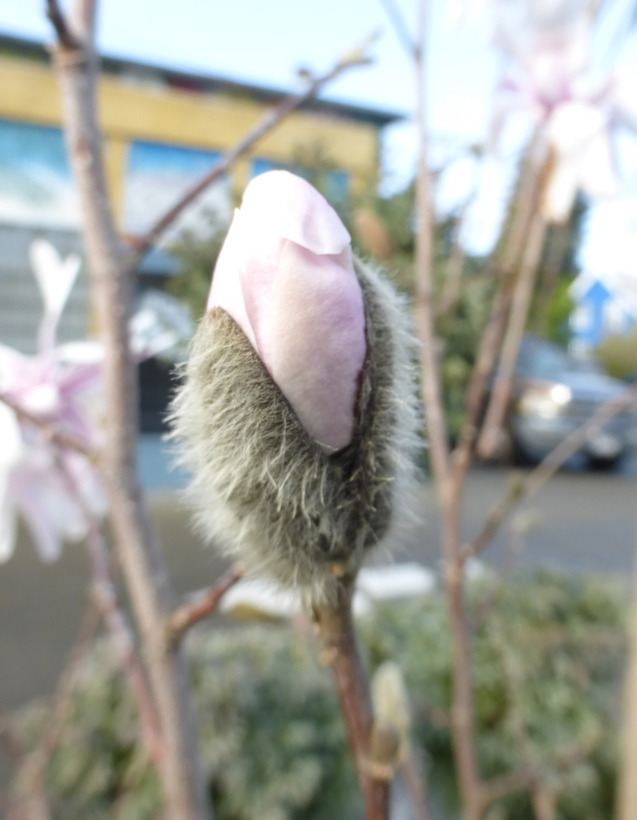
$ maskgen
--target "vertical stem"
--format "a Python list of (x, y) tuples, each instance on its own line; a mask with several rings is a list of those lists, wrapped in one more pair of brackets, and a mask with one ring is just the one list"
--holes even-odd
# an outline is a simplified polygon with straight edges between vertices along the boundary
[(495, 272), (499, 273), (500, 280), (492, 310), (491, 318), (481, 340), (478, 355), (471, 376), (467, 392), (465, 418), (456, 449), (453, 454), (454, 492), (460, 497), (471, 458), (472, 449), (478, 432), (478, 423), (485, 396), (487, 382), (494, 366), (506, 324), (515, 283), (515, 274), (521, 251), (525, 246), (537, 201), (538, 191), (538, 154), (541, 148), (540, 134), (536, 132), (532, 137), (521, 168), (521, 175), (511, 208), (511, 221), (501, 253), (496, 250)]
[(502, 350), (500, 365), (487, 412), (482, 433), (478, 442), (478, 452), (484, 457), (490, 457), (495, 449), (499, 433), (503, 423), (509, 398), (521, 342), (525, 329), (535, 282), (542, 255), (546, 233), (546, 222), (541, 213), (536, 213), (533, 218), (518, 283), (513, 294), (511, 312)]
[(363, 796), (365, 811), (365, 820), (388, 820), (390, 782), (372, 775), (369, 757), (373, 715), (368, 679), (359, 651), (352, 619), (351, 600), (353, 585), (340, 584), (336, 603), (317, 606), (315, 612), (326, 659), (333, 671), (341, 710), (344, 718), (349, 744), (353, 754), (359, 783)]
[(628, 665), (625, 682), (624, 703), (624, 730), (622, 756), (619, 780), (618, 805), (618, 820), (637, 820), (637, 576), (636, 574), (631, 623), (631, 635)]
[(76, 0), (74, 19), (75, 33), (82, 46), (70, 49), (58, 49), (54, 58), (61, 87), (66, 137), (72, 167), (82, 206), (85, 251), (95, 290), (105, 348), (104, 374), (108, 425), (104, 461), (118, 553), (141, 635), (160, 721), (164, 754), (161, 778), (168, 816), (180, 820), (210, 818), (206, 782), (200, 768), (193, 710), (187, 680), (186, 662), (178, 647), (171, 649), (166, 644), (163, 627), (166, 615), (172, 610), (172, 599), (165, 566), (138, 483), (136, 466), (137, 402), (135, 371), (129, 354), (128, 329), (134, 280), (126, 272), (107, 196), (95, 99), (94, 4), (91, 0)]
[(445, 560), (447, 602), (453, 646), (453, 682), (452, 735), (455, 759), (466, 820), (479, 820), (481, 816), (481, 791), (474, 748), (473, 729), (474, 722), (469, 640), (464, 610), (460, 548), (458, 497), (453, 487), (441, 390), (434, 324), (433, 291), (433, 224), (427, 156), (426, 112), (426, 93), (424, 69), (424, 45), (426, 26), (426, 1), (421, 0), (419, 7), (418, 38), (413, 52), (417, 100), (416, 112), (419, 150), (417, 185), (416, 285), (416, 311), (418, 332), (422, 344), (421, 355), (423, 394), (427, 419), (432, 467), (437, 487), (442, 516), (444, 562)]

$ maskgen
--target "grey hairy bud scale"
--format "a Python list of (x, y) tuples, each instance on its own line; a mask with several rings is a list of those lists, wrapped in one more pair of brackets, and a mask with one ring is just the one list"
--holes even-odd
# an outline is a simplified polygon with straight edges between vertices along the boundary
[(354, 575), (366, 552), (379, 544), (407, 512), (416, 480), (414, 461), (419, 444), (414, 364), (415, 350), (403, 301), (380, 275), (357, 261), (354, 266), (363, 292), (366, 315), (367, 354), (363, 369), (355, 415), (355, 432), (350, 445), (335, 454), (326, 454), (308, 434), (238, 325), (222, 308), (214, 308), (202, 318), (193, 340), (184, 380), (172, 407), (173, 436), (179, 443), (181, 462), (193, 475), (189, 495), (204, 533), (243, 563), (250, 573), (263, 574), (282, 586), (298, 588), (312, 602), (332, 597), (339, 574)]

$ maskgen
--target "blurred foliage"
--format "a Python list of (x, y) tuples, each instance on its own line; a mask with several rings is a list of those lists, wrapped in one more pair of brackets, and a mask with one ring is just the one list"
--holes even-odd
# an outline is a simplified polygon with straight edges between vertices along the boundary
[[(625, 646), (626, 602), (617, 586), (605, 581), (543, 574), (515, 580), (505, 585), (487, 577), (470, 585), (470, 608), (474, 617), (473, 676), (476, 695), (477, 751), (483, 776), (494, 776), (530, 762), (537, 764), (543, 781), (558, 791), (556, 820), (605, 820), (612, 816), (618, 756), (617, 735), (619, 695)], [(361, 809), (330, 674), (318, 661), (319, 648), (308, 634), (276, 624), (194, 632), (188, 641), (199, 719), (199, 733), (217, 820), (346, 820), (360, 816)], [(150, 820), (159, 816), (157, 781), (140, 748), (133, 708), (109, 647), (99, 644), (87, 663), (59, 746), (53, 756), (46, 781), (55, 819), (114, 818)], [(382, 605), (358, 624), (371, 668), (391, 659), (401, 666), (412, 698), (414, 747), (428, 759), (428, 787), (435, 800), (453, 817), (458, 805), (447, 716), (451, 701), (451, 644), (443, 595), (437, 592), (418, 600)], [(525, 794), (501, 800), (489, 811), (490, 820), (531, 820), (533, 815)], [(16, 723), (29, 746), (46, 724), (47, 712), (42, 706), (25, 709)], [(521, 750), (517, 734), (522, 725), (529, 749)], [(496, 606), (484, 607), (497, 590)]]
[(634, 381), (637, 377), (637, 326), (628, 333), (620, 336), (610, 336), (595, 350), (595, 356), (608, 374), (616, 378)]
[(224, 240), (227, 226), (219, 224), (213, 213), (206, 215), (209, 226), (208, 230), (183, 230), (170, 246), (169, 251), (179, 264), (180, 272), (168, 280), (167, 291), (190, 309), (193, 318), (196, 322), (204, 314), (210, 287), (212, 273)]

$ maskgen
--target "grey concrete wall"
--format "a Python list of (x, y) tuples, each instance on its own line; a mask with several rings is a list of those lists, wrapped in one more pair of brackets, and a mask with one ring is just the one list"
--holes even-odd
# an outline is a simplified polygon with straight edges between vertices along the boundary
[[(73, 252), (83, 255), (80, 235), (75, 231), (16, 225), (0, 222), (0, 343), (13, 347), (30, 355), (37, 351), (37, 330), (42, 314), (43, 304), (29, 260), (29, 246), (33, 240), (40, 238), (50, 241), (63, 257)], [(58, 342), (77, 340), (86, 337), (88, 330), (89, 304), (89, 282), (83, 266), (68, 299), (58, 330)]]

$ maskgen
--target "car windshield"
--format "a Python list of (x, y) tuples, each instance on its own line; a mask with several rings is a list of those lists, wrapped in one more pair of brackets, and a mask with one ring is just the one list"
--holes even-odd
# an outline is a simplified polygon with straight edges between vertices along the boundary
[(565, 372), (600, 373), (600, 369), (592, 362), (579, 359), (556, 347), (546, 344), (535, 344), (523, 350), (519, 364), (519, 370), (527, 375), (542, 379), (555, 379)]

